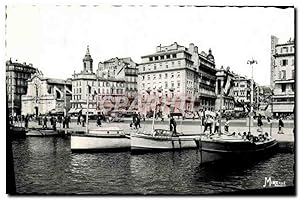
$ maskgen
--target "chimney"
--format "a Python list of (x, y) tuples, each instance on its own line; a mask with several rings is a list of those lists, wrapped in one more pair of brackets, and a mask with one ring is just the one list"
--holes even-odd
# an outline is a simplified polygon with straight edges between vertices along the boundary
[(194, 52), (194, 47), (195, 47), (193, 43), (190, 43), (189, 46), (188, 51), (192, 53)]
[(194, 52), (197, 53), (198, 53), (198, 47), (196, 45), (194, 48)]

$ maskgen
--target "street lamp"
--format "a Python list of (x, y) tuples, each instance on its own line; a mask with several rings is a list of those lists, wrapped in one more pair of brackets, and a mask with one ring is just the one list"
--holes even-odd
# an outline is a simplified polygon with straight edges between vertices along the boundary
[(247, 63), (248, 64), (250, 64), (252, 72), (251, 75), (251, 91), (250, 106), (249, 121), (249, 132), (251, 132), (251, 124), (253, 121), (252, 122), (253, 114), (253, 93), (254, 95), (253, 86), (253, 81), (254, 83), (253, 76), (253, 64), (257, 64), (257, 61), (252, 58), (252, 60), (248, 60)]

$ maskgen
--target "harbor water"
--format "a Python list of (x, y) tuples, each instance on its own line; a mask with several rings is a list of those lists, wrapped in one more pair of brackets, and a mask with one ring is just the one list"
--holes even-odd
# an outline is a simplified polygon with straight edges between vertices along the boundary
[(13, 150), (15, 176), (17, 194), (115, 194), (119, 195), (126, 194), (165, 194), (170, 195), (209, 194), (263, 188), (266, 178), (270, 178), (275, 181), (284, 182), (286, 186), (293, 186), (294, 174), (293, 168), (294, 162), (294, 154), (290, 153), (275, 153), (270, 157), (246, 165), (241, 163), (232, 163), (228, 165), (210, 165), (204, 166), (200, 165), (200, 159), (201, 153), (197, 150), (189, 150), (169, 152), (150, 153), (138, 155), (131, 155), (130, 152), (110, 153), (71, 153), (70, 148), (70, 138), (40, 137), (28, 137), (25, 139), (14, 140), (12, 144)]

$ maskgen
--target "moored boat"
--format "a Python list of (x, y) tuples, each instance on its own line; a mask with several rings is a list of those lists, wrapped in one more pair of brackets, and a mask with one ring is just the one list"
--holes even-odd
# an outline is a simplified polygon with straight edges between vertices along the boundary
[(199, 140), (200, 136), (194, 135), (186, 135), (180, 134), (174, 135), (173, 131), (162, 129), (155, 129), (154, 128), (153, 133), (149, 134), (141, 132), (136, 133), (131, 135), (131, 152), (134, 153), (142, 152), (147, 151), (162, 151), (171, 150), (190, 149), (194, 148), (195, 149), (199, 147)]
[(29, 130), (26, 134), (26, 136), (45, 137), (50, 136), (65, 136), (65, 134), (63, 133), (58, 132), (58, 130), (48, 129), (39, 128), (35, 128), (33, 129), (29, 129)]
[(100, 127), (100, 128), (88, 130), (88, 133), (80, 134), (76, 134), (76, 133), (71, 135), (71, 151), (74, 152), (78, 152), (101, 151), (117, 151), (130, 150), (130, 136), (125, 134), (123, 130), (117, 127)]
[(245, 160), (245, 161), (254, 160), (262, 156), (268, 155), (268, 154), (273, 152), (274, 149), (277, 145), (277, 141), (272, 138), (266, 138), (263, 140), (255, 141), (240, 137), (236, 136), (230, 136), (223, 135), (219, 136), (207, 137), (202, 137), (199, 143), (201, 155), (201, 164), (219, 161), (230, 160), (240, 161)]
[(25, 138), (26, 136), (27, 131), (24, 127), (20, 127), (11, 125), (9, 125), (9, 134), (11, 135), (8, 135), (12, 138)]

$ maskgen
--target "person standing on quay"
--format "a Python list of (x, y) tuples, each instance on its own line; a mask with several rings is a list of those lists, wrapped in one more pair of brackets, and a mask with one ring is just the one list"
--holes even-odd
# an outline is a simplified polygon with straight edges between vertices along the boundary
[(29, 116), (27, 114), (24, 120), (25, 122), (25, 128), (28, 128)]
[(283, 134), (283, 132), (282, 128), (284, 127), (284, 124), (281, 116), (279, 119), (279, 127), (278, 134)]
[(226, 118), (226, 121), (224, 126), (225, 132), (229, 133), (229, 120), (230, 119)]
[(77, 121), (77, 125), (80, 125), (81, 123), (81, 115), (78, 115)]
[(45, 115), (43, 119), (43, 128), (47, 128), (47, 116)]
[(101, 127), (101, 116), (99, 114), (97, 117), (97, 126)]
[(66, 128), (69, 128), (69, 123), (71, 122), (71, 118), (70, 115), (67, 115), (66, 118)]
[(174, 135), (178, 134), (177, 133), (176, 127), (177, 125), (175, 119), (174, 120), (173, 116), (171, 116), (170, 123), (170, 131), (173, 131)]
[(215, 119), (215, 128), (214, 133), (218, 133), (219, 129), (219, 121), (218, 114)]
[(82, 127), (85, 127), (85, 119), (82, 115), (81, 118)]
[(257, 120), (258, 130), (260, 132), (262, 132), (262, 125), (263, 127), (262, 117), (260, 113)]

